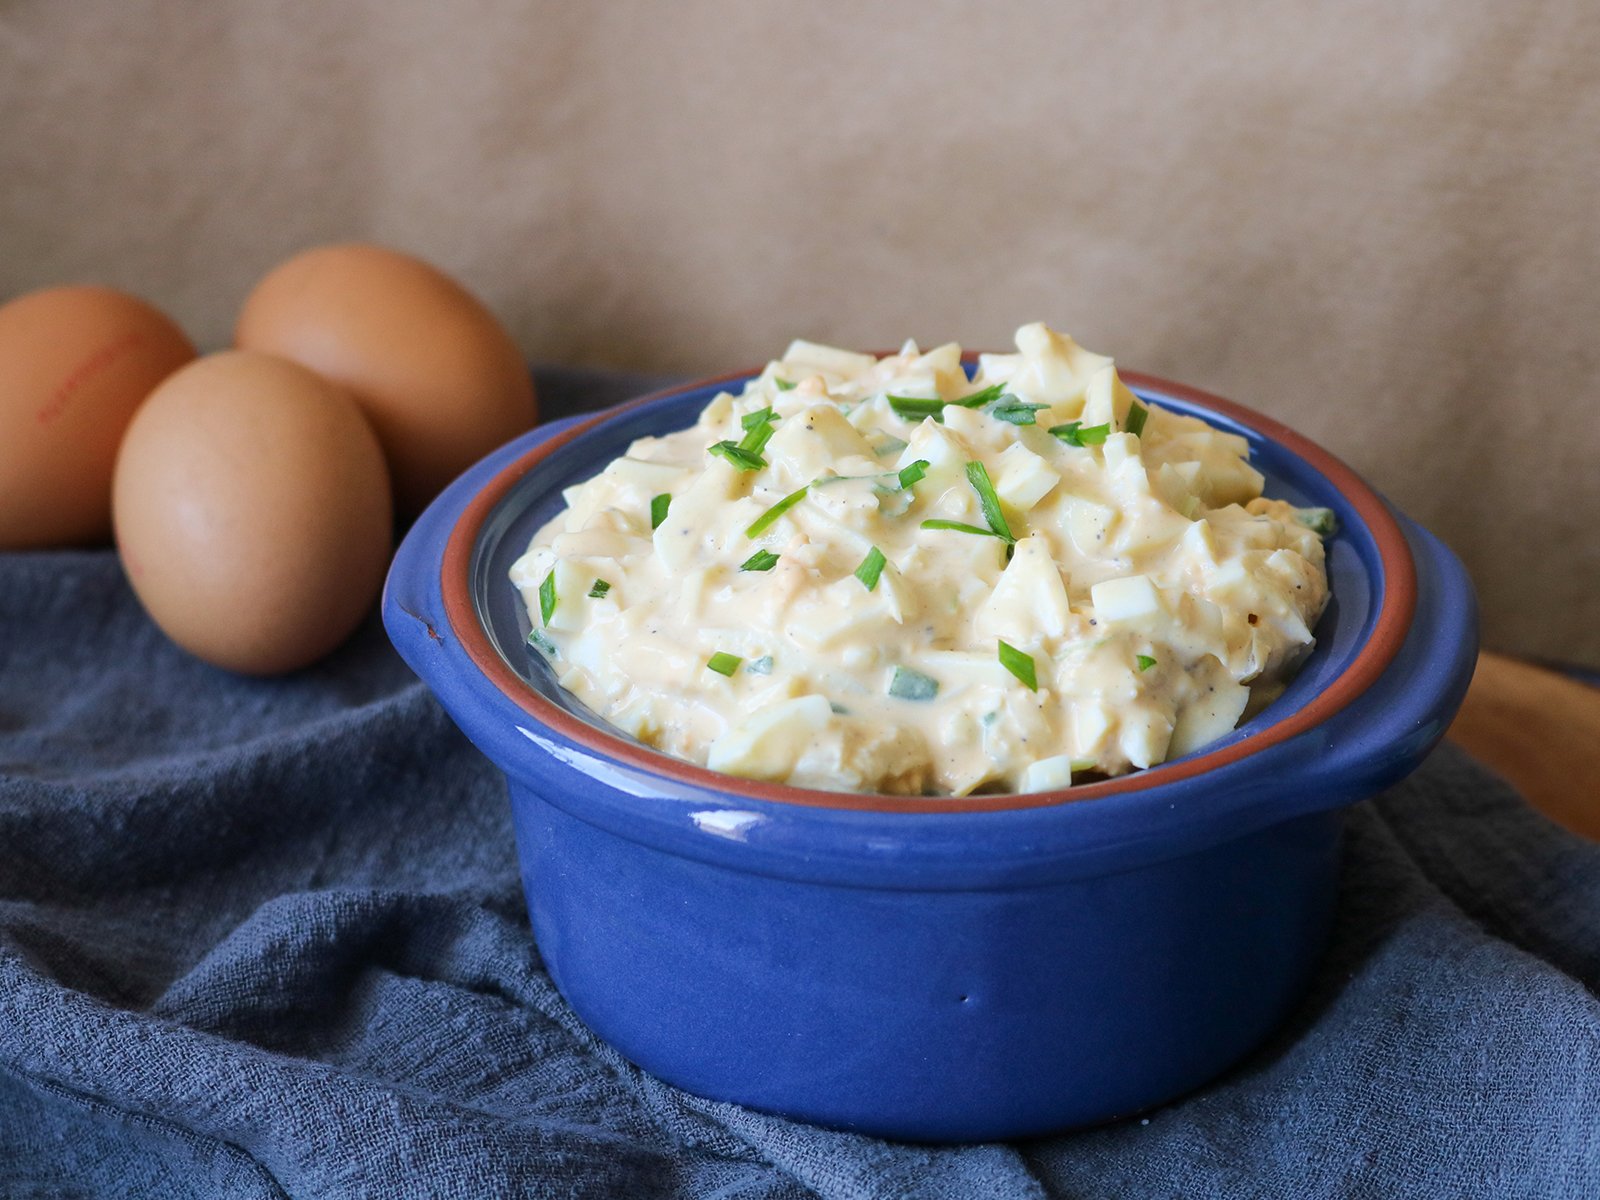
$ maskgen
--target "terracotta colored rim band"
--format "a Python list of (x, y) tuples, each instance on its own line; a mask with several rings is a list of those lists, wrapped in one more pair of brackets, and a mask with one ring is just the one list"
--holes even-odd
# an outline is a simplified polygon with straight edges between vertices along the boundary
[(525, 475), (591, 429), (653, 401), (747, 378), (759, 372), (747, 370), (655, 392), (573, 425), (504, 467), (468, 504), (453, 527), (443, 555), (441, 585), (446, 621), (473, 663), (494, 686), (541, 724), (596, 754), (689, 785), (764, 801), (870, 812), (983, 812), (1041, 807), (1176, 782), (1228, 764), (1285, 741), (1332, 717), (1368, 690), (1394, 658), (1408, 633), (1416, 598), (1415, 566), (1405, 536), (1384, 502), (1346, 464), (1316, 444), (1275, 421), (1235, 403), (1194, 388), (1134, 372), (1120, 373), (1128, 385), (1187, 401), (1244, 425), (1305, 459), (1334, 485), (1371, 531), (1382, 561), (1383, 596), (1371, 635), (1354, 660), (1326, 688), (1299, 709), (1238, 743), (1174, 763), (1095, 783), (1039, 793), (927, 797), (825, 791), (739, 778), (685, 762), (584, 722), (532, 689), (499, 655), (479, 619), (469, 591), (470, 563), (480, 528), (493, 509)]

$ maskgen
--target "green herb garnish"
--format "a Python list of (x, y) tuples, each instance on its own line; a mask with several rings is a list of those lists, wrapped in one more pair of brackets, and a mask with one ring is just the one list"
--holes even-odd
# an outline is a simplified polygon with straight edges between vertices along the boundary
[(775, 424), (780, 419), (770, 406), (760, 411), (746, 414), (741, 419), (741, 425), (747, 432), (737, 445), (739, 449), (757, 456), (761, 454), (775, 431)]
[(986, 467), (979, 460), (967, 463), (966, 471), (967, 477), (978, 496), (986, 522), (993, 533), (1008, 543), (1015, 543), (1016, 539), (1008, 526)]
[(777, 501), (750, 525), (745, 532), (748, 538), (756, 538), (779, 519), (786, 511), (805, 497), (809, 484)]
[(538, 629), (534, 628), (530, 630), (526, 640), (528, 645), (547, 657), (552, 658), (560, 658), (559, 650), (551, 640)]
[(886, 395), (891, 407), (899, 416), (911, 419), (931, 416), (936, 421), (943, 423), (942, 409), (948, 405), (970, 408), (979, 408), (1000, 400), (1004, 395), (1004, 385), (996, 383), (966, 397), (952, 400), (937, 397), (929, 398)]
[(759, 454), (729, 440), (722, 440), (707, 448), (710, 454), (722, 456), (741, 471), (752, 471), (762, 469), (766, 464)]
[(543, 625), (548, 626), (551, 618), (556, 609), (558, 600), (556, 590), (555, 569), (553, 566), (541, 584), (538, 592)]
[(775, 432), (775, 424), (770, 420), (759, 424), (746, 433), (738, 445), (740, 449), (758, 456), (762, 453)]
[(1081, 428), (1081, 421), (1075, 421), (1062, 425), (1051, 427), (1047, 432), (1067, 444), (1079, 447), (1104, 443), (1110, 432), (1110, 423), (1085, 428)]
[(904, 418), (911, 419), (931, 417), (942, 423), (942, 411), (947, 402), (940, 398), (925, 398), (888, 395), (887, 399), (893, 411)]
[(967, 408), (978, 408), (999, 401), (1005, 394), (1003, 383), (995, 383), (979, 391), (961, 399), (948, 402)]
[(939, 689), (938, 681), (917, 671), (896, 665), (887, 693), (893, 697), (914, 701), (928, 701), (935, 698)]
[(779, 560), (780, 556), (762, 548), (753, 554), (740, 565), (740, 571), (751, 571), (764, 572), (772, 569)]
[(917, 460), (898, 471), (899, 488), (903, 490), (908, 489), (925, 477), (930, 464), (928, 460)]
[(1037, 691), (1035, 663), (1032, 656), (1018, 649), (1001, 639), (998, 643), (998, 660), (1011, 674), (1031, 690)]
[(875, 590), (887, 559), (877, 547), (873, 546), (868, 554), (854, 572), (855, 577), (871, 592)]
[(1149, 413), (1141, 404), (1133, 403), (1130, 408), (1124, 423), (1125, 431), (1136, 436), (1141, 436)]
[(947, 530), (988, 537), (1000, 538), (1000, 535), (991, 530), (956, 521), (940, 519), (928, 519), (921, 522), (920, 528), (935, 530)]
[(740, 657), (724, 652), (717, 652), (712, 655), (705, 665), (710, 669), (725, 676), (732, 676), (739, 666), (742, 660)]
[(611, 587), (610, 583), (601, 579), (596, 579), (587, 595), (591, 598), (603, 598), (609, 591)]
[(672, 497), (665, 493), (654, 496), (651, 501), (651, 524), (652, 530), (657, 529), (666, 518)]
[(773, 659), (772, 655), (766, 655), (750, 662), (745, 668), (747, 673), (758, 675), (770, 675), (773, 665)]
[(990, 415), (996, 418), (1019, 426), (1032, 425), (1036, 423), (1035, 413), (1046, 408), (1050, 405), (1023, 402), (1013, 397), (1005, 397), (988, 410)]
[(1333, 510), (1323, 507), (1310, 507), (1295, 509), (1295, 521), (1323, 537), (1331, 536), (1338, 531), (1338, 519)]
[(776, 387), (781, 391), (786, 391), (794, 389), (797, 385), (795, 382), (774, 376), (773, 381)]
[(1153, 657), (1144, 654), (1136, 655), (1136, 660), (1139, 672), (1143, 672), (1156, 665), (1157, 660)]

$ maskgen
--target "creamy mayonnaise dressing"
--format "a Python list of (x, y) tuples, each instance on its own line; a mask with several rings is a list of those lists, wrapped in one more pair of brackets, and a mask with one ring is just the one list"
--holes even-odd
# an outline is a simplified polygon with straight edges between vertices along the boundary
[(1233, 728), (1250, 703), (1274, 696), (1307, 648), (1329, 595), (1321, 536), (1328, 514), (1264, 498), (1244, 439), (1140, 401), (1118, 379), (1113, 363), (1038, 323), (1017, 331), (1018, 354), (983, 354), (969, 383), (954, 343), (923, 353), (912, 343), (882, 359), (797, 340), (738, 395), (719, 393), (689, 430), (639, 440), (595, 477), (566, 491), (567, 509), (544, 526), (510, 572), (531, 612), (531, 643), (549, 658), (561, 685), (625, 732), (668, 753), (736, 775), (827, 789), (963, 795), (976, 789), (1030, 791), (1069, 786), (1075, 774), (1116, 775), (1192, 751)]

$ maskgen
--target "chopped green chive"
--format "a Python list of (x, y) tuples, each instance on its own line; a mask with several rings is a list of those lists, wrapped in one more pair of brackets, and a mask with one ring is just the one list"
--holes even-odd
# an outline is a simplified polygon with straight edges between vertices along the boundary
[(775, 385), (780, 391), (787, 391), (793, 389), (798, 385), (794, 382), (776, 376), (772, 378)]
[(1031, 690), (1037, 691), (1035, 663), (1032, 656), (1018, 649), (1001, 639), (998, 643), (998, 660), (1013, 676)]
[(558, 600), (556, 591), (555, 568), (553, 567), (541, 583), (538, 592), (543, 625), (548, 626), (551, 618), (556, 609)]
[(939, 397), (928, 398), (887, 395), (891, 409), (897, 414), (908, 419), (917, 419), (930, 416), (942, 423), (942, 411), (947, 402)]
[(1085, 428), (1081, 427), (1081, 421), (1075, 421), (1062, 425), (1051, 427), (1047, 432), (1069, 445), (1082, 447), (1104, 443), (1110, 431), (1109, 423)]
[(747, 673), (758, 675), (770, 675), (773, 667), (773, 658), (770, 654), (751, 661), (745, 668)]
[(762, 469), (766, 464), (759, 454), (729, 440), (722, 440), (707, 448), (710, 454), (722, 456), (741, 471), (752, 471)]
[(889, 696), (912, 701), (928, 701), (935, 698), (939, 689), (938, 681), (929, 676), (907, 668), (896, 666), (888, 690)]
[(601, 579), (596, 579), (587, 595), (591, 598), (603, 598), (609, 591), (611, 587), (610, 583)]
[(1143, 672), (1156, 665), (1157, 660), (1153, 657), (1141, 654), (1136, 656), (1136, 660), (1139, 672)]
[(925, 477), (930, 464), (928, 460), (917, 460), (898, 471), (899, 486), (903, 490), (908, 489)]
[(1008, 397), (989, 409), (990, 416), (1019, 426), (1036, 424), (1036, 412), (1048, 408), (1048, 405), (1023, 402), (1013, 397)]
[(948, 402), (966, 408), (978, 408), (999, 401), (1005, 394), (1003, 383), (995, 383), (981, 390), (961, 399)]
[(921, 522), (920, 528), (934, 530), (947, 530), (982, 536), (999, 538), (1000, 535), (988, 529), (956, 521), (940, 519), (929, 519)]
[(1322, 506), (1295, 509), (1295, 518), (1297, 522), (1323, 537), (1335, 534), (1338, 530), (1338, 519), (1333, 510)]
[(750, 429), (744, 436), (738, 444), (738, 448), (758, 456), (762, 453), (775, 431), (775, 424), (771, 419), (761, 423)]
[(896, 437), (888, 436), (871, 446), (875, 456), (881, 457), (900, 452), (905, 449), (908, 444), (905, 440)]
[(780, 556), (762, 548), (753, 554), (740, 565), (740, 571), (751, 571), (762, 572), (771, 570), (779, 560)]
[(1141, 436), (1144, 429), (1148, 415), (1148, 410), (1136, 402), (1131, 405), (1124, 423), (1125, 431), (1136, 436)]
[(978, 496), (986, 522), (995, 535), (1010, 544), (1016, 541), (1004, 517), (998, 497), (986, 468), (980, 460), (967, 463), (966, 471), (967, 477)]
[[(938, 422), (943, 422), (942, 409), (949, 405), (970, 408), (979, 408), (1001, 400), (1005, 394), (1003, 384), (996, 383), (964, 398), (949, 400), (937, 397), (930, 398), (887, 395), (891, 408), (899, 415), (908, 419), (917, 419), (930, 416)], [(1016, 423), (1031, 423), (1030, 420)]]
[(807, 485), (782, 498), (769, 508), (749, 526), (745, 532), (748, 539), (757, 537), (773, 524), (790, 508), (800, 501), (807, 494)]
[(657, 529), (666, 518), (672, 497), (665, 493), (654, 496), (651, 501), (651, 524), (652, 530)]
[(737, 444), (737, 448), (752, 455), (759, 456), (775, 432), (775, 425), (779, 418), (770, 406), (757, 412), (748, 413), (741, 417), (741, 425), (746, 432), (744, 436)]
[(530, 630), (526, 640), (528, 645), (547, 657), (552, 658), (560, 658), (559, 650), (551, 640), (538, 629), (534, 628)]
[(738, 668), (742, 660), (740, 657), (724, 652), (715, 652), (705, 664), (709, 669), (725, 676), (731, 676)]
[(854, 572), (855, 577), (864, 585), (869, 592), (874, 591), (886, 562), (886, 558), (877, 547), (873, 546), (868, 554)]

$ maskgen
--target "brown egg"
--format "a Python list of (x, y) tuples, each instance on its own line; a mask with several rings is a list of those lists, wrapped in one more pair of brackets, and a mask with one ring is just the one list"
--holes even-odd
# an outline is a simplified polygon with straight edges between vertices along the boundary
[(530, 428), (536, 421), (535, 397), (526, 364), (515, 343), (486, 307), (449, 277), (417, 259), (375, 245), (347, 244), (311, 249), (276, 267), (247, 298), (236, 327), (235, 345), (289, 358), (347, 387), (368, 416), (386, 453), (401, 513), (414, 516), (450, 481), (487, 452)]
[(138, 298), (104, 287), (70, 286), (31, 292), (0, 307), (0, 549), (105, 541), (111, 532), (111, 480), (118, 444), (137, 407), (163, 378), (196, 356), (195, 348), (171, 319)]
[(300, 668), (325, 655), (348, 636), (372, 607), (387, 567), (393, 533), (388, 473), (376, 438), (355, 403), (336, 385), (289, 361), (257, 353), (231, 351), (204, 357), (174, 374), (150, 396), (128, 429), (116, 466), (113, 497), (117, 544), (131, 584), (153, 619), (179, 645), (215, 665), (250, 674), (272, 674)]

